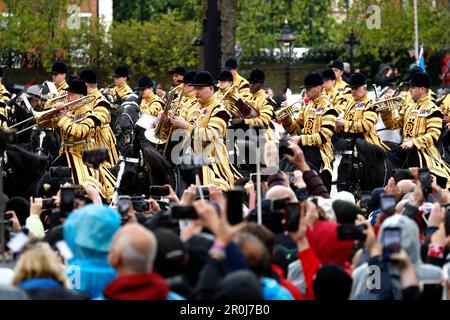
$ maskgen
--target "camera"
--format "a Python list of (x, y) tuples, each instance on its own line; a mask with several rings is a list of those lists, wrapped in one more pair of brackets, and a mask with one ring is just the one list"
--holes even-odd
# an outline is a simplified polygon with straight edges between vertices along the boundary
[(54, 198), (45, 198), (47, 199), (43, 199), (42, 204), (42, 210), (52, 210), (57, 208), (57, 206)]
[(395, 207), (397, 202), (395, 197), (394, 195), (382, 193), (380, 197), (380, 200), (381, 210), (385, 213), (389, 215), (391, 215), (395, 213)]
[(122, 223), (126, 222), (128, 219), (128, 212), (130, 207), (131, 201), (129, 200), (131, 200), (130, 196), (124, 195), (123, 196), (119, 196), (117, 202), (117, 208), (121, 216)]
[(293, 156), (294, 154), (293, 150), (289, 148), (287, 141), (281, 141), (279, 145), (279, 154), (281, 155), (285, 155), (285, 154)]
[(198, 215), (195, 209), (192, 205), (185, 206), (179, 205), (177, 205), (172, 207), (172, 218), (177, 219), (198, 219)]
[(342, 224), (344, 225), (339, 225), (337, 228), (337, 239), (340, 240), (359, 240), (363, 241), (366, 239), (366, 235), (362, 232), (368, 227), (365, 225), (360, 225)]
[(138, 212), (145, 212), (149, 210), (149, 203), (145, 200), (146, 199), (142, 196), (131, 197), (131, 202), (135, 211)]
[(97, 167), (102, 163), (108, 160), (108, 153), (107, 149), (103, 148), (98, 148), (100, 149), (88, 150), (83, 151), (83, 162), (88, 165), (93, 165), (91, 166)]
[(391, 259), (391, 255), (395, 253), (399, 253), (401, 249), (401, 229), (397, 227), (388, 227), (384, 229), (383, 234), (382, 240), (383, 248), (383, 258), (386, 262), (387, 261)]
[(448, 207), (445, 209), (447, 209), (445, 217), (444, 226), (445, 224), (445, 230), (446, 236), (449, 236), (450, 234), (450, 206), (446, 206)]
[(167, 196), (170, 194), (170, 188), (167, 186), (151, 186), (150, 189), (150, 195), (153, 196), (158, 196), (162, 197)]
[(69, 167), (64, 167), (61, 166), (57, 167), (50, 167), (49, 171), (49, 175), (50, 179), (71, 179), (72, 177), (72, 169)]
[(294, 232), (298, 230), (300, 219), (300, 210), (301, 204), (299, 203), (289, 203), (287, 208), (286, 215), (286, 221), (285, 226), (284, 226), (286, 231), (292, 231)]
[(74, 208), (75, 192), (75, 187), (73, 186), (64, 186), (59, 190), (61, 190), (60, 197), (61, 198), (60, 205), (60, 212), (62, 217), (66, 217)]
[(432, 181), (433, 183), (432, 177), (429, 171), (427, 170), (425, 171), (423, 171), (419, 172), (419, 179), (421, 184), (422, 190), (422, 192), (425, 198), (431, 193), (432, 193)]
[(203, 197), (205, 200), (209, 200), (210, 196), (209, 192), (209, 188), (206, 186), (200, 186), (196, 188), (196, 199), (201, 199), (201, 195), (200, 192), (202, 192), (203, 196)]
[(243, 213), (242, 209), (243, 199), (243, 190), (241, 189), (236, 189), (232, 190), (228, 190), (226, 193), (227, 201), (227, 217), (230, 224), (233, 225), (240, 223), (243, 219)]

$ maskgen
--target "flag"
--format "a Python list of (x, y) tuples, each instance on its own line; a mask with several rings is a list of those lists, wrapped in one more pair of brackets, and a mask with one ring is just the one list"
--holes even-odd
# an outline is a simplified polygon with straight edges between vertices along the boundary
[(424, 72), (426, 71), (425, 68), (424, 51), (423, 46), (422, 44), (420, 47), (418, 59), (419, 59), (418, 64), (419, 68), (420, 66), (421, 68)]

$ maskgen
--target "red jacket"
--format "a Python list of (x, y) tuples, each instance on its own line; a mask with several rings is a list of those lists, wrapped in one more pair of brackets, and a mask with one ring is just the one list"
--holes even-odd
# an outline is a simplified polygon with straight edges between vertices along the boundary
[(279, 283), (291, 293), (295, 300), (304, 300), (304, 298), (299, 290), (294, 284), (287, 280), (284, 276), (283, 270), (277, 265), (272, 263), (271, 267), (272, 271), (276, 273), (279, 277), (280, 279)]

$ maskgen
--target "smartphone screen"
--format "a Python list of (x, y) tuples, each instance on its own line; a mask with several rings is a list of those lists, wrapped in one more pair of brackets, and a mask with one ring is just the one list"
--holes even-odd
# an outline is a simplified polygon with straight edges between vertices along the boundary
[(386, 213), (394, 213), (396, 204), (396, 200), (394, 195), (390, 195), (384, 194), (380, 197), (381, 210)]
[(448, 207), (446, 212), (445, 219), (445, 228), (446, 236), (449, 236), (450, 234), (450, 210)]
[(243, 199), (243, 190), (242, 190), (236, 189), (238, 190), (229, 190), (226, 192), (227, 200), (227, 216), (228, 220), (231, 225), (239, 224), (243, 219), (243, 213), (242, 209)]
[(122, 217), (126, 216), (129, 210), (130, 204), (130, 197), (128, 196), (120, 196), (117, 204), (118, 210)]
[(172, 218), (177, 219), (198, 219), (198, 217), (197, 213), (195, 209), (192, 205), (187, 206), (183, 206), (177, 205), (179, 206), (173, 206), (172, 209), (171, 214), (172, 212)]
[(64, 214), (67, 214), (74, 210), (75, 191), (74, 187), (63, 187), (62, 186), (60, 195), (61, 197), (60, 208), (60, 212)]
[(392, 227), (394, 228), (385, 228), (383, 232), (383, 257), (385, 260), (389, 260), (392, 254), (397, 253), (399, 253), (401, 249), (401, 230), (400, 228), (396, 228)]
[(300, 204), (298, 203), (289, 203), (286, 218), (285, 230), (288, 231), (297, 231), (299, 227), (300, 217)]
[(348, 224), (349, 225), (344, 224), (343, 225), (339, 225), (337, 229), (337, 236), (338, 240), (365, 240), (366, 236), (363, 232), (366, 227), (365, 225), (357, 225), (359, 226)]
[(170, 190), (168, 187), (164, 186), (151, 186), (150, 189), (150, 195), (153, 196), (167, 196), (170, 194)]

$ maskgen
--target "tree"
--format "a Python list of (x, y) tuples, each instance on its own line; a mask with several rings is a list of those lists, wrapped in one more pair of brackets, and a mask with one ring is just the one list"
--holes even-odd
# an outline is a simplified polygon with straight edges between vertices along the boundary
[(243, 48), (245, 56), (260, 55), (260, 48), (268, 48), (272, 49), (278, 46), (276, 39), (285, 20), (287, 19), (291, 28), (297, 39), (295, 46), (306, 47), (310, 45), (317, 46), (329, 43), (333, 40), (335, 22), (329, 15), (329, 2), (318, 0), (246, 0), (238, 2), (237, 40), (239, 39)]
[[(404, 72), (408, 72), (409, 65), (415, 62), (408, 52), (414, 48), (413, 5), (412, 1), (405, 1), (402, 6), (401, 1), (391, 0), (384, 0), (377, 3), (381, 10), (381, 19), (380, 28), (368, 29), (366, 21), (366, 8), (374, 2), (369, 0), (362, 0), (353, 3), (347, 20), (336, 29), (336, 44), (340, 45), (344, 52), (343, 43), (353, 29), (361, 43), (355, 55), (355, 61), (360, 61), (360, 65), (367, 74), (377, 74), (379, 62), (388, 63), (398, 67)], [(438, 65), (433, 64), (445, 51), (449, 46), (450, 30), (448, 26), (450, 15), (448, 4), (437, 2), (435, 7), (428, 1), (418, 1), (419, 42), (424, 44), (426, 64), (429, 64), (427, 70), (436, 77)], [(342, 57), (348, 57), (347, 52)]]
[[(68, 0), (6, 0), (5, 5), (8, 16), (0, 17), (0, 23), (3, 27), (0, 31), (0, 51), (2, 56), (2, 60), (8, 65), (19, 65), (22, 67), (40, 67), (49, 68), (55, 60), (63, 60), (70, 63), (73, 54), (75, 54), (74, 48), (79, 48), (81, 44), (85, 44), (86, 50), (90, 50), (89, 48), (90, 40), (96, 39), (92, 35), (98, 35), (97, 28), (95, 24), (91, 26), (83, 25), (78, 29), (71, 30), (67, 27), (67, 23), (69, 15), (67, 11)], [(97, 48), (95, 44), (92, 48)]]
[(183, 20), (175, 13), (167, 13), (169, 14), (160, 15), (158, 21), (140, 23), (140, 21), (134, 20), (114, 23), (110, 31), (110, 42), (101, 56), (103, 60), (99, 61), (104, 69), (112, 69), (119, 64), (123, 63), (129, 66), (133, 76), (137, 77), (145, 73), (154, 78), (161, 79), (168, 79), (168, 70), (176, 65), (181, 64), (188, 68), (196, 68), (198, 60), (198, 53), (191, 44), (192, 39), (192, 35), (197, 33), (199, 29), (198, 22), (187, 21)]
[(237, 8), (238, 0), (219, 0), (219, 9), (221, 13), (221, 27), (222, 43), (221, 47), (222, 49), (222, 62), (229, 58), (234, 56), (235, 51), (234, 47), (236, 38), (237, 16)]

